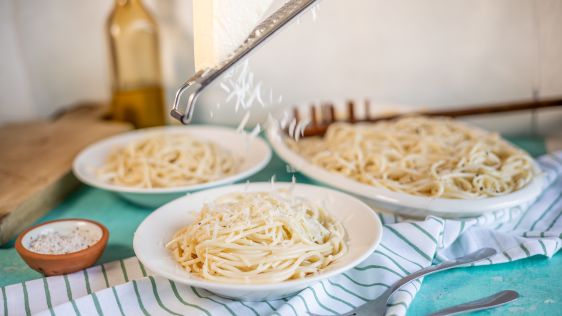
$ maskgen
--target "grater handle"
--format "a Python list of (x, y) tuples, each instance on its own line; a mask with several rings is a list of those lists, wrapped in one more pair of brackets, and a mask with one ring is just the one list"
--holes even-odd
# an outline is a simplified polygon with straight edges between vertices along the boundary
[[(172, 116), (184, 124), (189, 124), (193, 116), (195, 104), (200, 94), (216, 79), (226, 71), (236, 64), (276, 32), (296, 17), (310, 8), (313, 4), (320, 0), (290, 0), (262, 22), (253, 30), (243, 44), (236, 49), (228, 58), (221, 62), (216, 67), (201, 70), (183, 84), (176, 93), (173, 107), (171, 111)], [(182, 96), (187, 92), (187, 102), (184, 112), (180, 110)]]

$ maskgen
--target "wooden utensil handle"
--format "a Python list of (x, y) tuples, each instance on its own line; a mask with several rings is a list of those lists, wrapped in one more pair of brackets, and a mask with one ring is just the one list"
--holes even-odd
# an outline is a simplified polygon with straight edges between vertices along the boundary
[[(562, 97), (548, 99), (540, 100), (508, 102), (484, 105), (465, 106), (451, 110), (441, 110), (391, 114), (387, 115), (373, 116), (370, 115), (370, 107), (365, 109), (365, 118), (358, 120), (355, 109), (355, 104), (351, 101), (347, 103), (346, 111), (349, 117), (344, 120), (351, 123), (372, 122), (395, 119), (405, 115), (420, 114), (418, 115), (433, 116), (460, 117), (501, 113), (505, 113), (529, 110), (534, 110), (542, 108), (555, 107), (562, 106)], [(326, 111), (321, 111), (324, 117), (318, 119), (316, 118), (312, 121), (317, 123), (311, 124), (305, 128), (303, 137), (318, 136), (323, 136), (332, 122), (338, 121), (335, 117), (333, 105), (330, 105), (328, 110), (331, 114), (327, 119), (325, 116)], [(298, 122), (300, 119), (300, 115), (296, 106), (293, 110), (294, 117)], [(368, 104), (368, 99), (365, 104)], [(314, 105), (312, 111), (314, 111)]]

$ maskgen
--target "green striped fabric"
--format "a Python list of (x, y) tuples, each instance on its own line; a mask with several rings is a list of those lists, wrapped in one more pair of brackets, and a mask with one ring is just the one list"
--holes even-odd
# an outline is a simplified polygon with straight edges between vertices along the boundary
[[(11, 285), (1, 288), (0, 311), (2, 315), (242, 315), (304, 315), (308, 312), (330, 315), (346, 312), (375, 298), (400, 278), (421, 268), (440, 261), (457, 257), (482, 247), (492, 247), (498, 249), (498, 255), (482, 261), (478, 265), (502, 263), (537, 255), (550, 257), (562, 247), (562, 153), (539, 158), (540, 164), (545, 172), (548, 185), (541, 196), (532, 203), (461, 221), (429, 217), (422, 221), (413, 221), (393, 215), (379, 214), (385, 224), (382, 243), (369, 258), (356, 267), (342, 274), (309, 287), (291, 298), (265, 302), (242, 302), (219, 297), (206, 290), (187, 286), (155, 276), (135, 258), (131, 258), (93, 267), (83, 271), (63, 276), (50, 277)], [(421, 285), (421, 280), (409, 284), (396, 293), (390, 300), (387, 314), (404, 315)]]

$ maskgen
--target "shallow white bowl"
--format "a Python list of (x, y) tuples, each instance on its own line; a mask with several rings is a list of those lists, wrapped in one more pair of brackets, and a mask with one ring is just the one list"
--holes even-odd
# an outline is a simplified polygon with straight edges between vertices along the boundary
[(452, 218), (469, 217), (476, 216), (489, 212), (518, 206), (534, 200), (542, 192), (544, 185), (544, 176), (536, 162), (534, 163), (536, 176), (526, 186), (519, 190), (503, 196), (472, 200), (466, 199), (451, 199), (422, 197), (393, 191), (364, 184), (339, 174), (328, 171), (310, 162), (287, 146), (284, 140), (284, 133), (279, 127), (272, 124), (267, 131), (267, 136), (274, 150), (281, 158), (295, 169), (315, 181), (353, 194), (361, 198), (373, 208), (415, 217), (421, 217), (429, 215)]
[[(133, 244), (135, 253), (139, 260), (154, 273), (177, 282), (206, 289), (219, 295), (225, 297), (251, 301), (258, 301), (283, 298), (297, 292), (320, 280), (339, 274), (357, 265), (367, 258), (376, 248), (382, 238), (382, 226), (376, 214), (365, 204), (352, 196), (330, 189), (310, 185), (296, 184), (294, 188), (294, 194), (325, 205), (326, 210), (342, 223), (346, 231), (348, 251), (344, 256), (317, 275), (300, 280), (288, 281), (270, 284), (227, 284), (206, 280), (188, 273), (177, 264), (172, 255), (164, 246), (177, 230), (193, 222), (194, 218), (193, 211), (199, 211), (205, 203), (225, 194), (236, 192), (270, 191), (272, 187), (271, 183), (253, 183), (248, 185), (242, 184), (208, 190), (183, 197), (167, 204), (156, 210), (143, 221), (135, 233)], [(288, 188), (291, 183), (276, 183), (275, 188)]]
[[(271, 148), (260, 138), (252, 138), (248, 135), (237, 133), (234, 129), (219, 127), (192, 125), (194, 126), (172, 126), (143, 129), (117, 135), (91, 145), (81, 152), (75, 159), (73, 165), (73, 170), (78, 179), (87, 184), (101, 189), (111, 191), (134, 203), (149, 207), (157, 207), (187, 193), (225, 184), (229, 184), (249, 177), (265, 167), (271, 158)], [(199, 139), (213, 142), (242, 158), (243, 162), (237, 173), (215, 181), (194, 185), (166, 188), (135, 188), (113, 185), (98, 178), (96, 172), (104, 163), (109, 154), (116, 148), (123, 146), (133, 141), (144, 137), (151, 133), (185, 133)]]

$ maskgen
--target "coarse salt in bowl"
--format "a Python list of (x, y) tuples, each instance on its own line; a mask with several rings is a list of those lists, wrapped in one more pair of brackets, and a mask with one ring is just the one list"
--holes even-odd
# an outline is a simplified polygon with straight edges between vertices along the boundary
[(16, 240), (16, 249), (25, 262), (32, 268), (48, 276), (70, 273), (84, 269), (93, 265), (101, 255), (106, 246), (109, 235), (107, 228), (98, 222), (85, 219), (65, 219), (46, 222), (33, 226), (24, 231)]

